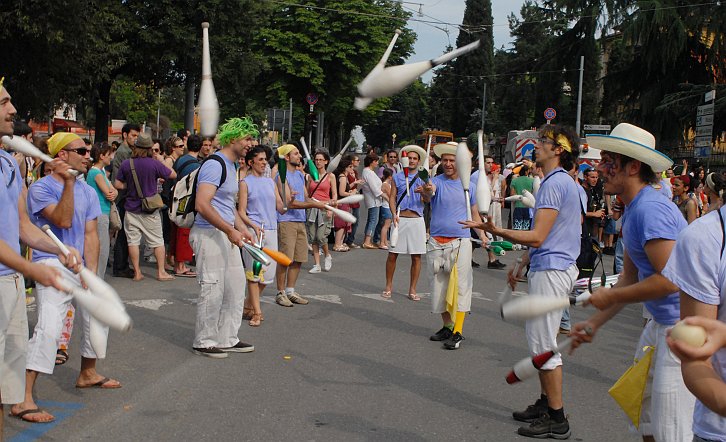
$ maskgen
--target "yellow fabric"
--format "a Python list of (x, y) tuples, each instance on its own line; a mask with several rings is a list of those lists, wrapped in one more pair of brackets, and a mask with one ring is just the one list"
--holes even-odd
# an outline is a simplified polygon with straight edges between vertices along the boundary
[(68, 132), (58, 132), (48, 139), (49, 156), (55, 157), (59, 151), (66, 147), (70, 143), (73, 141), (82, 139), (78, 135)]
[(297, 147), (291, 144), (286, 144), (279, 147), (278, 147), (277, 151), (278, 157), (282, 158), (283, 157), (284, 157), (294, 150), (298, 148)]
[(451, 270), (447, 288), (446, 297), (446, 310), (448, 311), (452, 318), (455, 318), (457, 314), (458, 302), (458, 273), (457, 269), (458, 255), (457, 253), (457, 258), (454, 263)]
[(608, 392), (615, 400), (631, 420), (637, 429), (639, 427), (642, 408), (642, 402), (647, 383), (648, 376), (655, 348), (650, 346), (645, 349), (643, 357), (639, 360), (635, 360), (634, 365), (629, 368), (616, 382), (608, 391)]
[(456, 312), (456, 316), (453, 331), (453, 333), (459, 332), (461, 334), (463, 329), (463, 325), (465, 318), (466, 312)]

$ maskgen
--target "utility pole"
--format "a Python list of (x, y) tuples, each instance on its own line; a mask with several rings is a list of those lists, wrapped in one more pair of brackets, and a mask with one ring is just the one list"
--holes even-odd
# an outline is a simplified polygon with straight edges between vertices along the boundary
[(580, 56), (580, 61), (579, 85), (578, 92), (577, 108), (576, 119), (576, 132), (579, 137), (580, 135), (582, 106), (583, 75), (584, 77), (584, 56)]
[[(289, 100), (290, 116), (288, 122), (288, 137), (292, 139), (292, 127), (293, 107), (293, 101), (291, 97)], [(285, 140), (281, 140), (280, 144), (284, 144)]]

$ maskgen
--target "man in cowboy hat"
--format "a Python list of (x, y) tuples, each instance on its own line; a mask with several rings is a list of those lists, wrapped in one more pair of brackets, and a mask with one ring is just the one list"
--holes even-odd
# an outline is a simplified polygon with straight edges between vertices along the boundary
[[(671, 354), (666, 343), (666, 331), (680, 319), (680, 304), (678, 288), (660, 275), (666, 265), (679, 233), (688, 225), (677, 207), (652, 185), (659, 182), (657, 174), (672, 166), (672, 160), (655, 149), (655, 137), (645, 130), (627, 123), (621, 123), (608, 135), (588, 135), (588, 144), (601, 150), (601, 160), (597, 168), (602, 174), (605, 193), (620, 196), (627, 208), (622, 218), (622, 226), (624, 249), (624, 265), (618, 281), (613, 287), (597, 289), (589, 300), (600, 311), (586, 321), (573, 325), (573, 335), (577, 338), (574, 348), (581, 342), (591, 342), (593, 334), (628, 303), (643, 302), (653, 318), (649, 319), (641, 334), (635, 357), (640, 360), (647, 346), (655, 347), (651, 366), (652, 382), (646, 390), (638, 429), (645, 440), (692, 440), (691, 424), (695, 399), (687, 389), (681, 376), (680, 361)], [(589, 336), (581, 332), (588, 327), (592, 330)]]
[(398, 229), (398, 241), (391, 245), (386, 263), (386, 286), (382, 294), (383, 298), (390, 298), (398, 254), (407, 254), (411, 256), (410, 282), (407, 296), (414, 301), (420, 300), (416, 288), (421, 268), (421, 256), (426, 253), (426, 227), (423, 216), (424, 205), (420, 193), (413, 190), (425, 184), (418, 175), (418, 170), (421, 160), (426, 158), (426, 152), (420, 147), (416, 145), (408, 145), (401, 149), (401, 156), (406, 155), (409, 163), (407, 180), (404, 170), (393, 176), (394, 184), (391, 188), (390, 194), (386, 196), (389, 200), (390, 209), (394, 216), (394, 229)]
[[(54, 167), (51, 174), (40, 179), (29, 187), (27, 202), (27, 211), (32, 222), (38, 227), (48, 225), (61, 241), (83, 252), (83, 260), (90, 271), (96, 274), (99, 251), (99, 239), (97, 231), (97, 219), (100, 214), (100, 203), (96, 192), (87, 184), (69, 172), (70, 168), (84, 174), (90, 166), (90, 152), (81, 138), (72, 133), (62, 132), (54, 134), (48, 141), (49, 155), (63, 161), (68, 167)], [(38, 284), (38, 321), (28, 345), (25, 397), (23, 401), (13, 406), (11, 413), (26, 420), (34, 422), (51, 422), (55, 417), (39, 409), (33, 398), (33, 387), (40, 373), (54, 374), (57, 345), (67, 310), (73, 299), (71, 295), (51, 287)], [(97, 354), (104, 350), (92, 347), (90, 336), (90, 316), (81, 308), (81, 315), (83, 336), (80, 347), (81, 358), (81, 369), (76, 381), (76, 388), (121, 388), (120, 382), (99, 374), (96, 370)], [(33, 255), (33, 261), (62, 269), (61, 263), (55, 254), (35, 251)], [(64, 271), (65, 279), (79, 286), (81, 282), (78, 276)], [(101, 334), (107, 339), (108, 327), (103, 326)]]
[[(466, 227), (479, 228), (510, 241), (530, 247), (517, 271), (509, 271), (509, 284), (514, 288), (523, 269), (530, 264), (529, 291), (541, 296), (566, 297), (572, 291), (578, 272), (576, 261), (580, 251), (580, 241), (571, 233), (580, 231), (580, 198), (577, 186), (567, 172), (573, 168), (579, 154), (579, 138), (573, 129), (557, 125), (544, 125), (539, 132), (539, 137), (535, 146), (537, 166), (541, 167), (545, 175), (536, 199), (534, 223), (530, 230), (510, 230), (497, 227), (490, 217), (486, 223), (463, 222)], [(513, 412), (514, 419), (531, 424), (518, 428), (518, 434), (528, 437), (566, 439), (570, 434), (569, 424), (564, 413), (562, 397), (562, 358), (558, 352), (539, 371), (541, 397), (523, 411)], [(562, 314), (560, 310), (527, 321), (525, 329), (530, 352), (535, 355), (555, 348)]]
[[(464, 339), (462, 332), (465, 316), (470, 310), (473, 285), (471, 233), (469, 229), (462, 229), (456, 220), (467, 219), (467, 204), (463, 187), (456, 165), (457, 143), (437, 144), (434, 148), (435, 154), (441, 158), (441, 166), (444, 172), (415, 190), (422, 193), (422, 199), (426, 202), (431, 202), (431, 217), (430, 236), (427, 247), (427, 265), (431, 279), (432, 312), (441, 314), (443, 327), (429, 338), (433, 341), (444, 341), (443, 347), (450, 350), (458, 349)], [(480, 225), (481, 221), (473, 193), (470, 198), (473, 223)]]

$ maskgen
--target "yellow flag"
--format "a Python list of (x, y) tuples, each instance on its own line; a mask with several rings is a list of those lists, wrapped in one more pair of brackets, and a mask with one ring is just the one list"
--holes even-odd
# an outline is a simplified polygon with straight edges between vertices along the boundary
[(608, 392), (615, 400), (632, 421), (636, 428), (639, 428), (643, 396), (646, 388), (648, 376), (654, 351), (654, 347), (649, 346), (645, 348), (644, 354), (640, 360), (636, 360), (633, 365), (623, 374), (609, 390)]

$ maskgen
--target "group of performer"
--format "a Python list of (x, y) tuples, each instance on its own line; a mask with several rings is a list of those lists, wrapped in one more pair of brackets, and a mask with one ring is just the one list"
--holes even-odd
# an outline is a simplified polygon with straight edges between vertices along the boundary
[[(654, 347), (651, 384), (644, 398), (639, 430), (645, 440), (724, 440), (726, 436), (726, 385), (724, 282), (726, 275), (724, 209), (710, 213), (688, 226), (675, 205), (650, 186), (672, 162), (655, 149), (655, 139), (646, 130), (620, 123), (609, 136), (588, 137), (589, 145), (603, 150), (599, 168), (607, 194), (620, 195), (627, 208), (623, 216), (624, 268), (616, 285), (593, 292), (591, 302), (600, 311), (586, 321), (573, 325), (574, 346), (592, 341), (601, 327), (628, 303), (643, 302), (653, 317), (642, 331), (636, 358), (649, 346)], [(201, 164), (196, 176), (195, 221), (188, 238), (196, 258), (200, 290), (192, 352), (215, 359), (255, 350), (237, 337), (244, 318), (257, 327), (263, 320), (259, 297), (267, 285), (276, 283), (276, 303), (288, 307), (309, 302), (295, 290), (301, 267), (308, 258), (308, 220), (312, 211), (326, 212), (325, 204), (336, 205), (333, 194), (326, 201), (310, 188), (301, 167), (303, 158), (296, 145), (286, 144), (276, 150), (281, 162), (271, 169), (266, 149), (254, 145), (259, 132), (249, 118), (232, 118), (220, 127), (218, 138), (221, 148)], [(467, 202), (456, 160), (456, 143), (435, 144), (433, 152), (440, 160), (440, 174), (425, 181), (417, 172), (427, 153), (417, 145), (403, 148), (410, 170), (394, 174), (388, 199), (398, 237), (387, 254), (383, 298), (391, 297), (398, 255), (411, 255), (409, 298), (418, 301), (417, 284), (423, 265), (430, 278), (432, 312), (441, 315), (442, 327), (429, 338), (452, 350), (462, 347), (464, 318), (470, 312), (473, 287), (472, 240), (487, 242), (487, 233), (529, 247), (520, 264), (509, 272), (509, 284), (514, 288), (528, 267), (528, 292), (542, 296), (565, 297), (572, 292), (578, 272), (576, 261), (579, 254), (582, 209), (579, 186), (568, 173), (578, 166), (580, 140), (573, 129), (558, 125), (545, 125), (539, 132), (535, 159), (543, 174), (530, 230), (508, 230), (481, 216), (474, 193)], [(98, 196), (71, 172), (85, 173), (92, 162), (82, 140), (72, 134), (56, 134), (49, 141), (50, 156), (54, 157), (53, 172), (26, 190), (13, 157), (0, 149), (0, 173), (6, 186), (0, 186), (2, 228), (0, 232), (0, 392), (3, 403), (12, 404), (11, 415), (33, 422), (50, 422), (54, 417), (37, 407), (32, 394), (38, 373), (52, 374), (63, 317), (71, 298), (60, 283), (61, 278), (82, 284), (76, 273), (81, 262), (92, 270), (98, 258)], [(528, 408), (513, 413), (514, 419), (528, 423), (517, 431), (527, 437), (566, 439), (572, 434), (563, 406), (562, 359), (558, 353), (539, 370), (540, 396)], [(82, 361), (76, 387), (120, 388), (122, 384), (96, 372), (97, 353), (88, 340), (92, 319), (81, 309), (83, 339), (80, 346)], [(532, 356), (555, 348), (562, 312), (552, 312), (526, 322), (525, 334)], [(668, 329), (686, 315), (709, 332), (707, 344), (698, 350), (668, 338)], [(291, 259), (291, 264), (264, 267), (247, 252), (239, 253), (245, 242), (279, 250)], [(38, 322), (29, 343), (23, 274), (38, 282)], [(7, 89), (0, 87), (0, 135), (12, 135), (15, 112)], [(72, 250), (67, 258), (39, 228), (46, 225)], [(20, 257), (20, 241), (35, 249), (32, 263)], [(431, 216), (428, 236), (423, 216), (425, 203), (430, 203)]]

